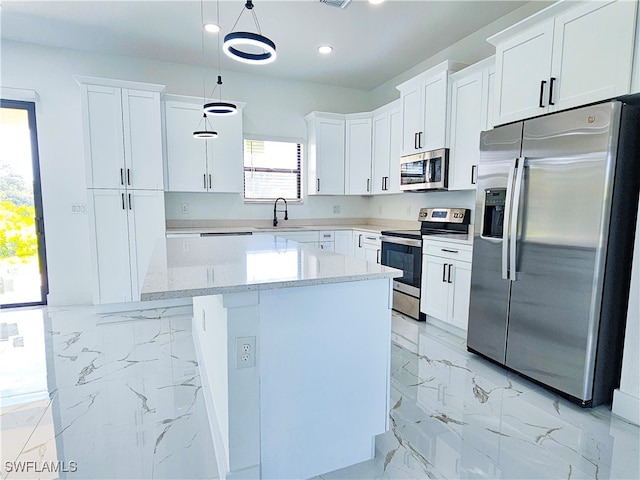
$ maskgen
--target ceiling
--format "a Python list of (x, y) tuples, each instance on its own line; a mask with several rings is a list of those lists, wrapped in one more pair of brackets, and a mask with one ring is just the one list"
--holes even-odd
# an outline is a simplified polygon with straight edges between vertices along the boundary
[[(382, 84), (477, 30), (528, 2), (524, 1), (473, 1), (389, 0), (380, 5), (372, 5), (364, 0), (353, 0), (343, 9), (327, 5), (317, 0), (254, 0), (254, 10), (263, 34), (276, 42), (278, 56), (275, 63), (258, 66), (241, 64), (221, 55), (221, 69), (227, 70), (369, 90)], [(239, 21), (235, 30), (257, 32), (251, 13), (243, 10), (244, 0), (198, 1), (41, 1), (1, 0), (1, 38), (74, 49), (218, 68), (218, 35), (229, 33), (240, 15)], [(218, 7), (222, 34), (202, 34), (202, 19), (216, 23)], [(320, 55), (316, 48), (322, 44), (332, 45), (335, 50), (329, 55)]]

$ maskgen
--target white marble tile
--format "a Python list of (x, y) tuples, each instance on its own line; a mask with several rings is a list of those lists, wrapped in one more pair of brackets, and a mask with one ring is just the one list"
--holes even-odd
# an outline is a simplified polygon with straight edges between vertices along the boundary
[[(191, 317), (159, 310), (99, 315), (92, 306), (61, 309), (34, 309), (34, 313), (17, 312), (23, 322), (40, 322), (38, 327), (24, 328), (24, 345), (40, 345), (39, 371), (26, 364), (6, 370), (14, 377), (10, 385), (24, 385), (26, 389), (1, 390), (0, 427), (2, 459), (12, 461), (57, 462), (58, 468), (68, 468), (73, 461), (77, 472), (59, 472), (59, 478), (158, 479), (215, 478), (217, 474), (191, 332)], [(392, 347), (390, 430), (376, 438), (376, 459), (322, 475), (317, 479), (516, 478), (561, 478), (640, 479), (640, 429), (612, 415), (607, 405), (585, 410), (533, 383), (467, 352), (463, 338), (395, 314), (393, 324), (395, 343)], [(2, 478), (55, 478), (46, 472), (23, 474), (2, 472)], [(42, 375), (42, 367), (48, 376), (45, 390), (33, 392), (33, 376)], [(6, 364), (6, 350), (0, 350), (0, 371)], [(2, 311), (3, 322), (19, 324), (12, 318)]]

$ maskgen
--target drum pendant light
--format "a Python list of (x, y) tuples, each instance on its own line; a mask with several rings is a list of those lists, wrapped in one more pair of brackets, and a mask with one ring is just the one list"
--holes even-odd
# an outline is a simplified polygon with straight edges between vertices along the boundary
[[(235, 60), (245, 63), (252, 64), (267, 64), (276, 60), (276, 47), (274, 42), (268, 38), (262, 35), (253, 4), (252, 0), (247, 0), (245, 5), (232, 29), (232, 32), (226, 35), (224, 39), (223, 50), (227, 55)], [(245, 32), (239, 31), (234, 33), (233, 30), (245, 9), (251, 11), (258, 31), (258, 33)], [(245, 48), (250, 47), (263, 51), (260, 53), (253, 53)]]
[[(211, 102), (204, 104), (203, 108), (204, 114), (217, 115), (232, 115), (237, 113), (237, 106), (231, 103), (222, 101), (222, 78), (219, 74), (216, 86), (214, 90), (219, 86), (220, 88), (220, 101), (216, 102)], [(213, 90), (212, 93), (210, 97), (214, 96), (213, 95)]]
[[(193, 133), (194, 138), (204, 139), (215, 138), (219, 135), (217, 132), (212, 130), (207, 118), (207, 114), (204, 112), (203, 117)], [(204, 130), (198, 130), (198, 129), (204, 121)]]
[[(218, 73), (216, 85), (208, 98), (212, 99), (216, 88), (219, 88), (219, 101), (211, 101), (204, 103), (203, 108), (204, 114), (219, 116), (236, 114), (238, 110), (236, 105), (232, 103), (222, 101), (222, 85), (223, 85), (221, 73), (221, 63), (220, 59), (221, 55), (220, 48), (220, 38), (219, 35), (217, 39), (218, 69)], [(217, 8), (217, 19), (219, 25), (220, 23), (219, 4), (219, 0), (216, 2)]]

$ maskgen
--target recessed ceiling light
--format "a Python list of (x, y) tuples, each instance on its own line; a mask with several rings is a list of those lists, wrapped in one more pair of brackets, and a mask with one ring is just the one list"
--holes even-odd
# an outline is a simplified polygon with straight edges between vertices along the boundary
[(318, 51), (323, 54), (327, 54), (332, 52), (333, 48), (333, 47), (326, 45), (324, 46), (322, 46), (318, 47)]
[(384, 2), (384, 0), (368, 0), (370, 4), (375, 5), (376, 5), (380, 4)]
[(217, 33), (220, 31), (220, 27), (218, 25), (210, 23), (206, 23), (208, 24), (204, 24), (203, 28), (208, 32), (211, 33)]

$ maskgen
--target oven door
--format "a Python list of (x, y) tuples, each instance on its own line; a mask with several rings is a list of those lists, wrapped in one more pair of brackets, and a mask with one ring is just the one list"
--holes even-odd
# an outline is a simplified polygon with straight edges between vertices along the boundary
[(417, 190), (421, 190), (426, 188), (427, 179), (429, 168), (428, 160), (426, 160), (423, 154), (415, 154), (407, 156), (401, 158), (400, 165), (400, 189), (404, 191)]
[(396, 283), (400, 284), (398, 289), (402, 290), (419, 298), (421, 279), (422, 255), (422, 241), (420, 240), (397, 237), (383, 236), (382, 239), (381, 260), (381, 264), (402, 270), (404, 276), (394, 279), (394, 288), (396, 287)]

